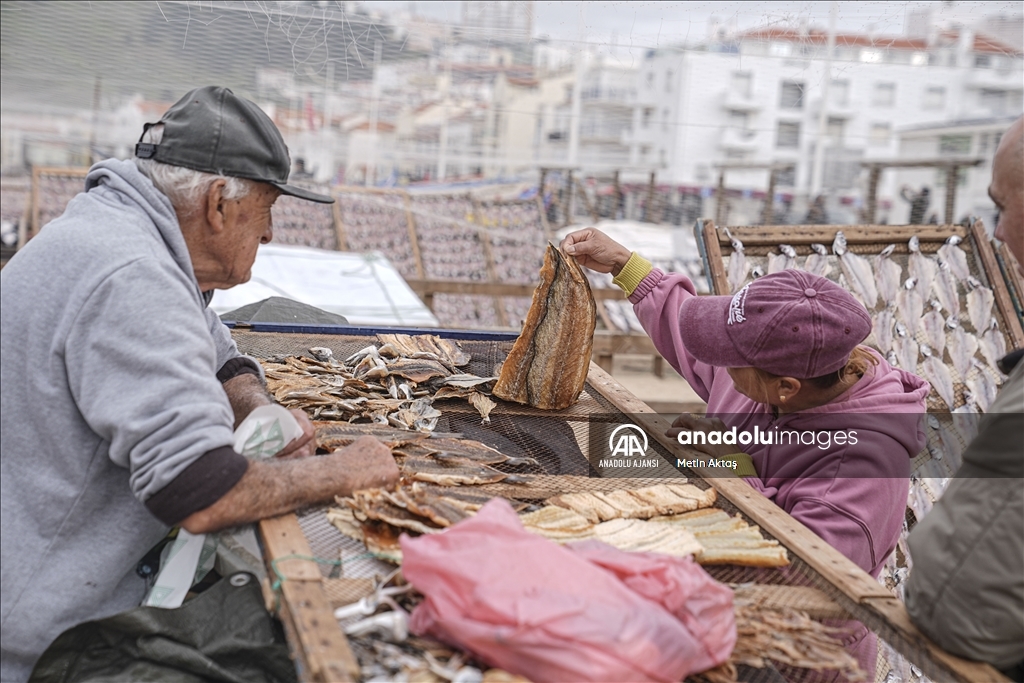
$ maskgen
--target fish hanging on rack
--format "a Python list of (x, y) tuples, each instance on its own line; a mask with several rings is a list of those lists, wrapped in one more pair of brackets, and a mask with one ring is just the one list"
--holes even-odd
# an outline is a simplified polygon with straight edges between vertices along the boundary
[(969, 276), (967, 283), (969, 289), (966, 299), (969, 319), (976, 333), (980, 334), (987, 330), (994, 302), (994, 296), (993, 291), (974, 278)]
[(738, 239), (733, 237), (726, 227), (723, 232), (730, 241), (733, 251), (729, 259), (727, 278), (731, 293), (738, 291), (745, 283), (750, 266), (745, 256), (743, 243)]
[(769, 274), (796, 267), (796, 260), (797, 256), (796, 252), (792, 246), (787, 244), (780, 244), (778, 248), (781, 254), (776, 254), (773, 252), (768, 253), (768, 272)]
[(893, 337), (894, 315), (892, 308), (886, 308), (875, 314), (873, 321), (873, 326), (874, 336), (878, 346), (878, 349), (882, 355), (886, 355), (893, 349)]
[(983, 357), (991, 368), (1001, 373), (998, 366), (998, 360), (1005, 356), (1007, 352), (1004, 335), (1000, 332), (997, 326), (995, 318), (992, 318), (990, 327), (981, 335), (979, 342), (979, 348)]
[(970, 443), (978, 435), (979, 412), (971, 391), (965, 391), (965, 404), (952, 411), (952, 427), (961, 440), (965, 445)]
[(921, 352), (925, 357), (922, 364), (922, 368), (926, 378), (930, 383), (933, 389), (951, 410), (955, 400), (955, 391), (952, 376), (948, 369), (939, 357), (933, 354), (929, 346), (925, 344), (920, 347)]
[(753, 279), (757, 279), (764, 276), (766, 274), (763, 269), (760, 265), (755, 265), (751, 270), (750, 274)]
[(949, 424), (946, 424), (946, 419), (941, 419), (934, 415), (928, 415), (929, 424), (938, 435), (944, 456), (948, 457), (953, 468), (958, 469), (962, 459), (962, 446), (960, 440)]
[(909, 276), (915, 280), (920, 286), (920, 290), (925, 296), (931, 290), (932, 283), (936, 276), (936, 264), (929, 258), (920, 252), (920, 243), (918, 237), (915, 235), (910, 238), (908, 245), (910, 253), (908, 257), (908, 270)]
[(933, 300), (929, 302), (931, 309), (921, 318), (921, 325), (927, 342), (935, 354), (941, 357), (946, 344), (945, 333), (945, 321), (941, 313), (941, 306), (938, 301)]
[(908, 372), (916, 374), (917, 370), (918, 344), (908, 333), (907, 328), (901, 323), (896, 323), (896, 336), (894, 340), (894, 348), (899, 366)]
[(947, 322), (947, 327), (951, 328), (948, 343), (949, 354), (954, 367), (961, 378), (965, 378), (972, 365), (972, 360), (979, 347), (978, 338), (964, 329), (957, 319), (951, 317)]
[(973, 364), (977, 372), (972, 373), (965, 382), (980, 410), (986, 413), (998, 394), (998, 380), (992, 373), (991, 369), (975, 360)]
[(945, 261), (939, 260), (937, 274), (933, 282), (933, 290), (942, 306), (949, 314), (958, 317), (960, 313), (960, 302), (957, 287), (957, 281), (950, 268), (949, 264)]
[(874, 263), (878, 293), (886, 305), (894, 304), (900, 288), (900, 282), (902, 274), (902, 268), (898, 263), (889, 258), (895, 249), (896, 244), (891, 244), (875, 257)]
[(917, 281), (913, 278), (908, 278), (897, 295), (896, 309), (897, 314), (912, 336), (917, 334), (924, 308), (924, 298), (917, 286)]
[(947, 239), (943, 245), (938, 249), (938, 257), (950, 265), (950, 269), (958, 281), (966, 281), (971, 275), (966, 254), (958, 245), (962, 242), (962, 238), (955, 234)]
[(864, 258), (848, 250), (847, 243), (844, 233), (840, 230), (836, 234), (833, 244), (833, 251), (839, 258), (842, 271), (853, 292), (869, 310), (874, 308), (877, 302), (878, 295), (870, 263)]
[(827, 248), (823, 245), (818, 243), (814, 243), (810, 245), (812, 252), (807, 258), (804, 264), (804, 270), (811, 273), (825, 278), (832, 269), (829, 263), (828, 252)]

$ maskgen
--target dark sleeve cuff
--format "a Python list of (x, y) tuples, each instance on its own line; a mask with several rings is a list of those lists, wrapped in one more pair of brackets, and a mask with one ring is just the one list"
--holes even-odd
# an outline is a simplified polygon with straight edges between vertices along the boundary
[(240, 356), (231, 359), (226, 362), (216, 374), (217, 379), (223, 384), (225, 382), (241, 374), (251, 374), (261, 379), (260, 372), (252, 359)]
[(145, 502), (147, 509), (160, 521), (171, 526), (179, 523), (195, 512), (209, 507), (235, 486), (247, 470), (248, 460), (230, 447), (224, 446), (207, 452), (181, 472), (178, 476)]

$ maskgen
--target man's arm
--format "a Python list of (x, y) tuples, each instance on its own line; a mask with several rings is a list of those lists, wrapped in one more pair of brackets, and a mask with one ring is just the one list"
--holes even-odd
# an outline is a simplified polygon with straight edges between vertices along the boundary
[[(222, 383), (223, 387), (230, 403), (234, 417), (234, 430), (238, 427), (251, 411), (258, 407), (274, 403), (257, 375), (247, 372), (236, 375)], [(314, 427), (305, 412), (299, 409), (291, 409), (291, 413), (302, 430), (303, 434), (288, 443), (276, 457), (281, 458), (303, 457), (313, 455), (316, 447)]]
[(335, 495), (347, 495), (356, 490), (387, 486), (398, 480), (399, 471), (389, 448), (372, 437), (364, 436), (349, 446), (328, 455), (291, 460), (266, 460), (250, 462), (245, 473), (235, 486), (213, 504), (186, 517), (179, 524), (192, 534), (206, 533), (286, 513), (306, 506), (331, 501)]

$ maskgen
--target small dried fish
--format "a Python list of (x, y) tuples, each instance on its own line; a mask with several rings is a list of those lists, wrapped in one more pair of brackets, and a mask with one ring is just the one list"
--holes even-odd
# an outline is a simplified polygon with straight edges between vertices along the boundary
[(315, 359), (324, 363), (331, 364), (335, 363), (331, 349), (324, 347), (312, 347), (308, 349)]
[(960, 311), (960, 302), (957, 287), (957, 282), (947, 262), (940, 260), (939, 262), (937, 274), (933, 282), (933, 290), (942, 306), (949, 314), (959, 317)]
[(974, 365), (977, 371), (971, 374), (965, 382), (976, 402), (979, 409), (986, 412), (995, 400), (998, 392), (998, 381), (989, 368), (974, 360)]
[(506, 483), (522, 483), (525, 479), (512, 475), (508, 475), (489, 466), (460, 460), (451, 464), (447, 464), (433, 458), (405, 458), (402, 463), (402, 471), (414, 480), (435, 483), (443, 486), (480, 485), (506, 481)]
[(840, 230), (836, 232), (836, 236), (833, 245), (833, 251), (839, 258), (841, 268), (853, 292), (868, 309), (874, 308), (877, 302), (878, 295), (870, 263), (862, 257), (848, 250), (847, 243), (844, 233)]
[(924, 299), (920, 291), (917, 287), (917, 281), (913, 278), (908, 278), (897, 295), (897, 314), (911, 336), (916, 335), (922, 317), (924, 306)]
[[(954, 367), (961, 378), (965, 378), (972, 365), (972, 360), (979, 347), (979, 343), (976, 336), (965, 331), (961, 325), (955, 324), (950, 332), (948, 345), (950, 357)], [(954, 318), (949, 319), (956, 322)]]
[(449, 375), (448, 370), (438, 361), (423, 359), (401, 358), (385, 366), (388, 373), (402, 377), (417, 383), (425, 382), (435, 377), (445, 377)]
[(948, 263), (953, 274), (959, 281), (967, 281), (971, 276), (966, 254), (958, 245), (962, 242), (962, 238), (954, 234), (946, 240), (942, 247), (938, 249), (938, 257), (943, 261)]
[(894, 317), (892, 308), (887, 308), (875, 314), (873, 323), (874, 335), (878, 346), (878, 350), (884, 355), (888, 354), (893, 347), (893, 335)]
[(1007, 352), (1004, 336), (997, 327), (995, 319), (993, 317), (991, 326), (982, 334), (979, 340), (979, 348), (988, 365), (994, 370), (999, 371), (998, 364), (998, 360), (1005, 356)]
[(925, 296), (931, 290), (932, 283), (936, 276), (937, 267), (935, 263), (921, 252), (919, 238), (915, 235), (910, 238), (908, 246), (910, 253), (908, 259), (908, 270), (910, 277), (916, 280), (920, 286), (920, 290)]
[(894, 348), (898, 361), (900, 367), (909, 372), (916, 374), (917, 370), (918, 345), (914, 339), (908, 335), (906, 327), (901, 323), (897, 323), (896, 328), (897, 335), (894, 341)]
[(823, 277), (827, 276), (831, 269), (828, 256), (828, 249), (823, 245), (818, 243), (814, 243), (810, 245), (812, 252), (807, 258), (804, 264), (804, 270), (813, 274), (818, 275)]
[(951, 373), (939, 357), (935, 356), (927, 345), (921, 345), (921, 352), (925, 357), (922, 366), (925, 376), (931, 384), (932, 388), (951, 410), (953, 407), (955, 396), (954, 385)]
[(745, 256), (743, 243), (738, 239), (733, 237), (726, 227), (724, 231), (731, 244), (733, 252), (730, 256), (729, 261), (727, 277), (731, 292), (734, 293), (740, 289), (745, 283), (749, 269), (749, 264)]
[(983, 285), (977, 280), (971, 277), (967, 279), (969, 290), (966, 298), (967, 302), (968, 316), (976, 333), (981, 333), (985, 331), (989, 323), (994, 302), (994, 295), (991, 289)]
[(764, 276), (766, 274), (763, 268), (759, 265), (755, 265), (751, 270), (750, 274), (751, 274), (752, 279), (757, 279)]
[(498, 405), (485, 395), (478, 392), (473, 392), (468, 398), (470, 404), (478, 410), (482, 418), (481, 424), (490, 423), (489, 413)]
[(876, 257), (874, 262), (878, 292), (885, 304), (890, 305), (895, 303), (899, 292), (902, 269), (898, 263), (889, 258), (895, 249), (896, 244), (890, 244)]
[(937, 356), (941, 357), (944, 350), (946, 341), (944, 328), (945, 322), (941, 313), (941, 306), (938, 301), (930, 301), (931, 310), (924, 315), (921, 322), (926, 341)]
[(934, 415), (929, 415), (929, 424), (938, 434), (944, 455), (948, 457), (952, 460), (954, 465), (958, 466), (962, 461), (962, 446), (960, 440), (954, 432), (951, 425), (946, 423), (946, 419), (941, 420)]
[(473, 388), (490, 383), (495, 382), (498, 378), (497, 376), (489, 377), (480, 377), (469, 374), (458, 374), (447, 377), (439, 383), (446, 386), (451, 386), (465, 388)]
[(796, 260), (797, 256), (796, 252), (792, 246), (787, 244), (779, 244), (780, 255), (773, 252), (768, 253), (768, 272), (769, 274), (796, 267)]

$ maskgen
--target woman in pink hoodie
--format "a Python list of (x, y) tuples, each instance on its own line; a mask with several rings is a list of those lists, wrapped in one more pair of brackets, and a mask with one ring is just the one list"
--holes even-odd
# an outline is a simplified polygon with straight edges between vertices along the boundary
[[(659, 352), (708, 404), (707, 415), (724, 423), (721, 427), (756, 434), (746, 445), (705, 447), (711, 456), (735, 456), (740, 476), (875, 578), (894, 549), (902, 528), (909, 487), (910, 462), (926, 444), (922, 422), (929, 385), (919, 377), (889, 365), (876, 351), (860, 345), (872, 330), (869, 314), (851, 294), (827, 279), (797, 270), (787, 270), (761, 277), (731, 296), (697, 296), (692, 282), (685, 275), (665, 273), (594, 228), (569, 233), (561, 248), (585, 267), (615, 276), (614, 282), (626, 291), (637, 315)], [(683, 417), (669, 434), (701, 428), (697, 421)]]

